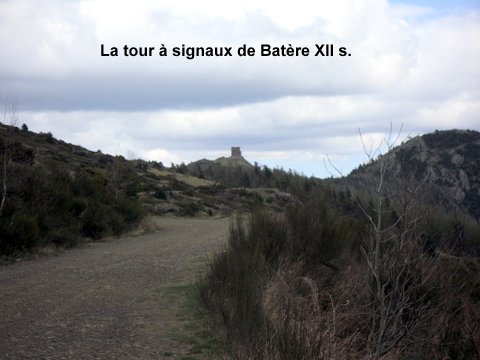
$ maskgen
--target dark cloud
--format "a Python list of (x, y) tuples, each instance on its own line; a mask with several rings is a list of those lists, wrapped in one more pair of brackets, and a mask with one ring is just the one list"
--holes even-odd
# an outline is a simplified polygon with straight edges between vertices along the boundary
[(149, 111), (172, 109), (192, 109), (213, 108), (262, 102), (288, 96), (330, 95), (361, 92), (348, 85), (334, 87), (309, 87), (301, 88), (295, 84), (283, 83), (278, 81), (274, 84), (261, 76), (254, 82), (233, 77), (224, 81), (213, 79), (208, 75), (197, 74), (185, 76), (179, 75), (147, 76), (143, 75), (135, 76), (130, 75), (126, 76), (96, 75), (83, 74), (79, 76), (57, 79), (44, 80), (40, 79), (3, 78), (0, 93), (11, 94), (19, 94), (23, 110), (34, 111)]

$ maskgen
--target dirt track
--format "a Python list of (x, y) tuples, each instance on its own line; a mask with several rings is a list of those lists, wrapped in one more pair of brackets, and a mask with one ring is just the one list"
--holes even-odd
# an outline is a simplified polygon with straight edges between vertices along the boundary
[(161, 227), (158, 232), (144, 235), (124, 237), (104, 242), (88, 244), (80, 248), (69, 250), (60, 255), (20, 262), (0, 268), (0, 359), (170, 359), (185, 355), (180, 343), (168, 336), (173, 327), (186, 325), (175, 320), (176, 315), (167, 308), (174, 305), (159, 301), (159, 289), (170, 284), (191, 282), (196, 275), (191, 263), (210, 252), (219, 249), (225, 241), (228, 225), (228, 219), (167, 219), (157, 218), (153, 220)]

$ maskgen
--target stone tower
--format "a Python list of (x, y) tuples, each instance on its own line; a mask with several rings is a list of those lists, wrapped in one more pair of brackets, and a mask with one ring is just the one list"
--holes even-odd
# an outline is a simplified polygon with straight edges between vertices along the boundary
[(234, 158), (241, 158), (242, 156), (241, 152), (240, 147), (231, 147), (231, 157)]

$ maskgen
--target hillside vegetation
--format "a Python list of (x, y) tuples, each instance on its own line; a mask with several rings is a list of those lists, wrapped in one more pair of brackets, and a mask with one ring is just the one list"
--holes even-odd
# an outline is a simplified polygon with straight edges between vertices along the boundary
[(123, 159), (88, 152), (84, 149), (57, 140), (50, 134), (36, 134), (13, 127), (0, 126), (0, 167), (2, 171), (1, 183), (5, 190), (2, 196), (4, 203), (0, 216), (0, 254), (10, 255), (23, 251), (27, 251), (48, 244), (72, 246), (83, 238), (97, 239), (109, 235), (117, 235), (137, 224), (143, 215), (143, 210), (137, 198), (138, 180), (132, 167)]
[(229, 354), (240, 359), (480, 359), (480, 234), (479, 215), (480, 191), (480, 133), (473, 131), (452, 130), (416, 137), (396, 146), (387, 142), (385, 154), (368, 154), (369, 161), (344, 178), (323, 180), (304, 176), (293, 171), (251, 164), (237, 153), (214, 161), (206, 160), (166, 167), (162, 163), (132, 160), (91, 151), (56, 139), (50, 134), (34, 134), (27, 129), (0, 125), (0, 201), (0, 255), (12, 255), (47, 245), (72, 246), (80, 241), (120, 234), (135, 226), (148, 213), (165, 216), (227, 216), (238, 213), (232, 222), (227, 248), (213, 258), (200, 285), (200, 297)]
[[(480, 132), (465, 130), (451, 130), (449, 131), (440, 131), (413, 138), (384, 155), (390, 163), (387, 175), (388, 185), (392, 188), (400, 188), (408, 182), (426, 183), (422, 192), (426, 202), (439, 205), (441, 209), (451, 213), (457, 213), (480, 220), (480, 173), (479, 169), (480, 149)], [(356, 169), (348, 177), (338, 180), (353, 190), (368, 191), (373, 191), (379, 162), (373, 161)]]
[[(57, 139), (50, 133), (37, 134), (28, 130), (0, 124), (0, 183), (3, 190), (0, 194), (1, 207), (0, 216), (0, 255), (13, 255), (20, 252), (30, 251), (46, 245), (71, 246), (86, 239), (97, 239), (107, 236), (120, 234), (136, 226), (145, 214), (168, 216), (227, 216), (239, 209), (249, 211), (261, 206), (279, 210), (287, 204), (298, 200), (288, 192), (290, 186), (275, 187), (275, 182), (291, 183), (290, 179), (301, 177), (281, 171), (256, 168), (258, 180), (266, 173), (271, 182), (260, 182), (254, 187), (245, 187), (234, 181), (228, 182), (222, 177), (205, 178), (190, 174), (184, 165), (173, 165), (168, 169), (160, 162), (132, 159), (95, 152)], [(232, 179), (237, 170), (229, 166), (221, 168)]]
[[(480, 355), (480, 226), (475, 216), (465, 204), (466, 197), (452, 197), (447, 188), (456, 181), (454, 176), (450, 177), (446, 191), (438, 197), (435, 174), (465, 173), (471, 190), (478, 191), (478, 169), (473, 171), (472, 154), (463, 154), (463, 162), (437, 160), (448, 153), (452, 159), (463, 148), (475, 148), (478, 133), (468, 131), (462, 141), (461, 132), (446, 132), (415, 139), (396, 148), (387, 143), (390, 151), (342, 179), (326, 182), (301, 196), (305, 201), (291, 204), (282, 212), (259, 210), (248, 216), (239, 216), (231, 227), (228, 248), (211, 262), (210, 269), (201, 286), (201, 298), (228, 350), (236, 359), (478, 359)], [(432, 141), (432, 136), (457, 139), (452, 143), (435, 139), (441, 150), (429, 145), (423, 153), (409, 149)]]

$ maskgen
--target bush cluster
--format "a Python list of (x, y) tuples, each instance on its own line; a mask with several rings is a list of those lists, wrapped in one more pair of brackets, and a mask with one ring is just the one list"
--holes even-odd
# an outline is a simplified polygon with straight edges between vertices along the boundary
[[(27, 251), (49, 243), (65, 246), (72, 246), (82, 238), (98, 239), (108, 235), (117, 235), (127, 230), (137, 223), (143, 215), (140, 203), (135, 199), (136, 193), (133, 184), (112, 175), (111, 171), (101, 172), (91, 169), (86, 169), (74, 171), (67, 168), (44, 164), (34, 164), (32, 152), (19, 146), (9, 146), (9, 160), (7, 170), (7, 195), (4, 208), (0, 217), (0, 254), (10, 255), (18, 252)], [(116, 179), (114, 184), (112, 179)]]
[[(405, 327), (405, 336), (401, 328), (387, 326), (382, 338), (385, 344), (377, 352), (375, 341), (381, 328), (381, 307), (374, 294), (374, 277), (368, 270), (367, 257), (361, 254), (368, 248), (371, 232), (367, 221), (346, 193), (337, 193), (326, 190), (317, 190), (306, 202), (292, 205), (280, 213), (259, 209), (249, 217), (240, 215), (232, 222), (227, 248), (211, 261), (209, 271), (200, 284), (200, 296), (228, 350), (235, 359), (362, 359), (366, 358), (415, 359), (449, 357), (463, 359), (472, 358), (478, 350), (480, 338), (480, 284), (477, 276), (479, 269), (478, 262), (451, 254), (452, 240), (458, 249), (479, 235), (479, 224), (464, 224), (458, 219), (439, 217), (432, 213), (413, 232), (405, 230), (404, 224), (395, 217), (392, 209), (386, 209), (387, 226), (398, 223), (391, 229), (391, 236), (407, 237), (402, 248), (387, 250), (382, 256), (382, 285), (385, 303), (403, 310), (398, 314), (393, 313), (391, 320)], [(432, 241), (436, 242), (434, 247), (426, 246)], [(402, 259), (412, 259), (406, 264)]]
[[(210, 265), (210, 270), (200, 287), (201, 296), (203, 303), (217, 323), (220, 324), (230, 351), (240, 358), (276, 358), (282, 354), (284, 359), (297, 358), (304, 349), (306, 338), (301, 338), (284, 323), (281, 332), (270, 319), (265, 304), (265, 290), (270, 282), (281, 272), (288, 268), (297, 268), (301, 263), (301, 274), (310, 274), (317, 278), (324, 274), (328, 277), (335, 276), (343, 252), (354, 247), (355, 241), (361, 231), (361, 225), (354, 220), (339, 216), (337, 212), (328, 205), (334, 202), (325, 191), (319, 191), (305, 204), (290, 205), (282, 214), (259, 208), (249, 218), (239, 214), (231, 226), (228, 248), (214, 259)], [(297, 311), (291, 306), (292, 312)]]

